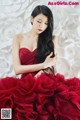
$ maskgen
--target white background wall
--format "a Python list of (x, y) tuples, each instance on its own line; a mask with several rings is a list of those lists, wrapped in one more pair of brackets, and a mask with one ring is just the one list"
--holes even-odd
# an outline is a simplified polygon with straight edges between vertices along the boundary
[[(13, 37), (15, 34), (27, 32), (31, 27), (31, 25), (29, 21), (29, 18), (30, 14), (34, 7), (35, 7), (38, 5), (42, 5), (42, 4), (46, 5), (52, 10), (54, 18), (54, 26), (55, 24), (54, 34), (58, 36), (59, 37), (58, 46), (58, 57), (57, 68), (57, 72), (58, 72), (65, 75), (65, 77), (80, 77), (80, 5), (76, 6), (64, 6), (66, 5), (61, 6), (57, 5), (58, 6), (51, 5), (53, 6), (48, 6), (48, 4), (49, 0), (41, 0), (41, 3), (40, 0), (0, 0), (0, 78), (2, 77), (11, 76), (15, 76), (17, 77), (14, 72), (12, 62), (12, 43)], [(78, 0), (70, 0), (73, 1), (80, 1)], [(57, 0), (51, 0), (54, 1), (59, 1)], [(68, 0), (63, 0), (66, 1), (70, 1)]]

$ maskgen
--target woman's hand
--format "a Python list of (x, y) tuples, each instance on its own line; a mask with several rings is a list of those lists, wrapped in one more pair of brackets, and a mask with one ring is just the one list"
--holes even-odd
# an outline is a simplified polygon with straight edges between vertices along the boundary
[[(50, 57), (52, 56), (52, 53), (50, 55), (47, 56), (44, 62), (43, 62), (43, 65), (44, 65), (44, 70), (41, 70), (34, 76), (37, 77), (41, 75), (41, 73), (53, 73), (54, 71), (51, 71), (51, 69), (53, 70), (53, 67), (56, 62), (57, 59), (57, 56), (54, 57), (53, 58)], [(50, 68), (52, 68), (50, 69)], [(46, 69), (47, 68), (47, 69)]]
[(55, 57), (51, 58), (52, 54), (52, 53), (51, 51), (50, 55), (47, 56), (43, 64), (44, 64), (44, 69), (46, 69), (46, 68), (54, 66), (55, 62), (56, 64), (57, 58), (57, 54)]

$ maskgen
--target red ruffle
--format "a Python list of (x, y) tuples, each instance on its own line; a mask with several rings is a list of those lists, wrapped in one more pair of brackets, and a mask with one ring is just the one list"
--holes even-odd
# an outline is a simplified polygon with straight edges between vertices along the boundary
[(59, 74), (57, 74), (54, 76), (51, 74), (45, 75), (47, 74), (42, 73), (38, 78), (34, 78), (31, 74), (29, 74), (24, 78), (18, 78), (8, 77), (1, 79), (0, 80), (0, 109), (3, 108), (12, 108), (12, 120), (80, 120), (80, 79), (77, 78), (65, 79), (63, 75)]

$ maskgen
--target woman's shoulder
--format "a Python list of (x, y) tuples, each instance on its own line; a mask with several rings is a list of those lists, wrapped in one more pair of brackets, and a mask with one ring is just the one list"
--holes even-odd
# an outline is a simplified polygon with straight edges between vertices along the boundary
[(23, 39), (24, 34), (17, 34), (14, 36), (14, 40), (19, 41)]
[(54, 46), (55, 56), (57, 53), (57, 49), (58, 41), (58, 37), (57, 36), (53, 36), (52, 39)]
[(28, 35), (28, 31), (27, 33), (20, 33), (15, 35), (14, 38), (16, 38), (19, 42), (19, 40), (23, 40), (26, 36), (27, 39)]
[(56, 44), (57, 44), (58, 41), (58, 37), (54, 35), (53, 34), (52, 39), (53, 43)]
[(13, 42), (19, 43), (20, 44), (25, 38), (25, 33), (18, 33), (20, 34), (16, 34), (13, 38)]

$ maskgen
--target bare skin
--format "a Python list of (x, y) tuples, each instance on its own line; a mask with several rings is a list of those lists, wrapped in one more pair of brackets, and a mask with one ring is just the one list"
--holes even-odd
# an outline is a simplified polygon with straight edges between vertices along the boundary
[[(46, 25), (45, 22), (47, 23), (47, 19), (45, 16), (41, 15), (42, 16), (38, 16), (38, 18), (36, 16), (36, 19), (32, 19), (32, 16), (31, 19), (33, 21), (33, 25), (32, 29), (28, 32), (23, 34), (19, 34), (14, 37), (13, 42), (13, 47), (12, 51), (13, 59), (13, 65), (15, 72), (16, 76), (17, 75), (25, 73), (30, 72), (40, 71), (36, 74), (35, 78), (36, 77), (42, 73), (42, 69), (44, 69), (48, 67), (50, 67), (54, 65), (56, 61), (56, 57), (52, 58), (50, 58), (50, 57), (52, 53), (48, 56), (46, 58), (44, 62), (42, 63), (31, 65), (21, 65), (21, 63), (19, 57), (19, 49), (22, 48), (27, 48), (31, 51), (35, 50), (37, 47), (37, 43), (39, 34), (45, 30), (47, 28), (47, 24)], [(55, 52), (56, 54), (56, 47), (57, 41), (57, 37), (55, 37), (54, 40), (51, 40), (54, 42)], [(38, 19), (40, 18), (42, 18), (40, 19), (44, 21), (40, 21), (39, 20), (39, 24), (36, 24), (36, 20)], [(38, 28), (39, 28), (43, 30), (43, 31), (38, 31), (37, 27)]]

